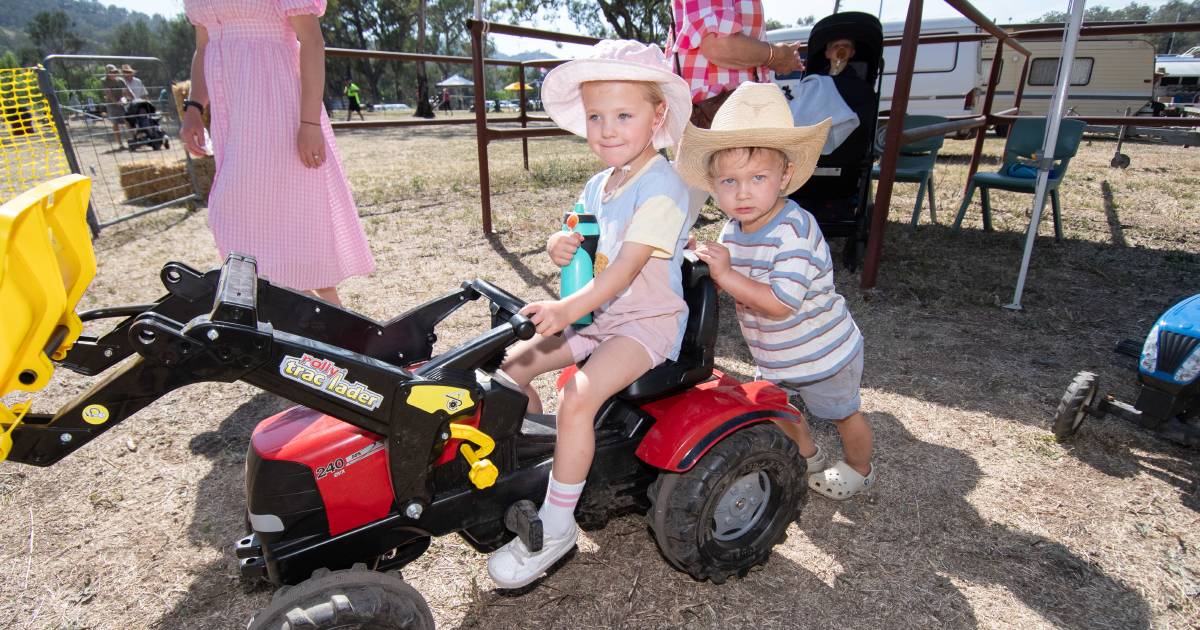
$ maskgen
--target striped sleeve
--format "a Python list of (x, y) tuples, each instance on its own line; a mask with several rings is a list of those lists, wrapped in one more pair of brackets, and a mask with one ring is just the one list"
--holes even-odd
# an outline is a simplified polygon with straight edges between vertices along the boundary
[(791, 237), (781, 239), (785, 245), (776, 252), (773, 258), (768, 279), (773, 292), (777, 299), (795, 312), (799, 311), (813, 286), (813, 283), (827, 272), (814, 246), (813, 227), (811, 219), (803, 214), (785, 219), (777, 229), (784, 232), (784, 236)]

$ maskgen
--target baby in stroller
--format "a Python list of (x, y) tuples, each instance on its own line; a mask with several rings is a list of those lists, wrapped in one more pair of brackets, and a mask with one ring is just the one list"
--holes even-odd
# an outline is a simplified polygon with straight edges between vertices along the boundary
[(132, 130), (132, 134), (127, 143), (129, 150), (133, 151), (142, 146), (150, 146), (154, 151), (170, 147), (169, 137), (161, 128), (161, 116), (153, 104), (146, 100), (134, 100), (126, 106), (125, 120)]
[[(775, 80), (789, 97), (798, 125), (808, 124), (832, 115), (836, 126), (838, 119), (836, 112), (808, 101), (815, 91), (803, 89), (814, 83), (827, 86), (831, 83), (840, 99), (835, 108), (849, 108), (844, 134), (830, 133), (841, 142), (827, 144), (811, 178), (789, 197), (815, 216), (826, 239), (844, 237), (843, 264), (852, 271), (857, 268), (859, 245), (866, 242), (872, 203), (870, 197), (870, 173), (875, 156), (873, 144), (877, 126), (882, 56), (883, 33), (880, 23), (874, 15), (858, 12), (842, 12), (824, 18), (815, 24), (809, 35), (805, 75), (801, 79), (785, 78)], [(810, 114), (817, 116), (814, 120), (800, 120), (801, 116)]]

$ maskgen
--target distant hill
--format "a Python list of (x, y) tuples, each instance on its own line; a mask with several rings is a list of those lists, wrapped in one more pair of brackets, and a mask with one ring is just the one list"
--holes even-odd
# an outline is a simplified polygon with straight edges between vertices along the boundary
[(83, 53), (98, 53), (103, 51), (110, 36), (119, 24), (140, 18), (154, 27), (164, 18), (103, 4), (95, 0), (3, 0), (4, 10), (0, 12), (0, 54), (5, 50), (17, 50), (31, 44), (25, 32), (26, 24), (39, 12), (63, 11), (73, 20), (75, 33), (84, 41)]
[(560, 54), (542, 51), (538, 50), (525, 52), (514, 55), (508, 55), (500, 52), (496, 52), (491, 55), (492, 58), (505, 60), (524, 61), (546, 59), (554, 59), (563, 58)]

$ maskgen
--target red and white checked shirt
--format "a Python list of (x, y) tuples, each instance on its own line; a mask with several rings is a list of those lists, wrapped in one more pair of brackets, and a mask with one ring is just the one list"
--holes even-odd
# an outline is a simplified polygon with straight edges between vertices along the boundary
[(678, 61), (677, 71), (688, 83), (691, 89), (693, 104), (727, 90), (735, 90), (741, 83), (769, 76), (767, 68), (752, 68), (736, 69), (721, 67), (711, 62), (700, 53), (700, 44), (705, 35), (712, 34), (722, 36), (738, 33), (761, 40), (764, 33), (764, 14), (761, 0), (671, 0), (675, 30), (668, 42), (667, 51), (676, 53)]

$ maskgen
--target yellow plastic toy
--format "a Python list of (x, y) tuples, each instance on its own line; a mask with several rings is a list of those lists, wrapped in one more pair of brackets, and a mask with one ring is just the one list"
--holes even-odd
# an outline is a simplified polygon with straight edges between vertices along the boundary
[[(0, 394), (21, 391), (31, 392), (43, 389), (54, 370), (50, 359), (61, 359), (80, 336), (82, 324), (75, 312), (76, 305), (95, 275), (95, 258), (86, 219), (91, 179), (80, 175), (67, 175), (38, 186), (0, 206), (0, 302), (3, 306), (3, 318), (0, 322)], [(30, 406), (26, 401), (9, 407), (0, 403), (0, 460), (6, 459), (11, 447), (11, 433)]]
[(475, 449), (465, 443), (460, 445), (460, 451), (471, 467), (467, 477), (478, 489), (486, 489), (494, 484), (499, 474), (498, 468), (486, 457), (494, 450), (495, 444), (494, 440), (485, 433), (472, 426), (456, 423), (450, 423), (451, 435), (454, 439), (458, 439), (475, 444)]

